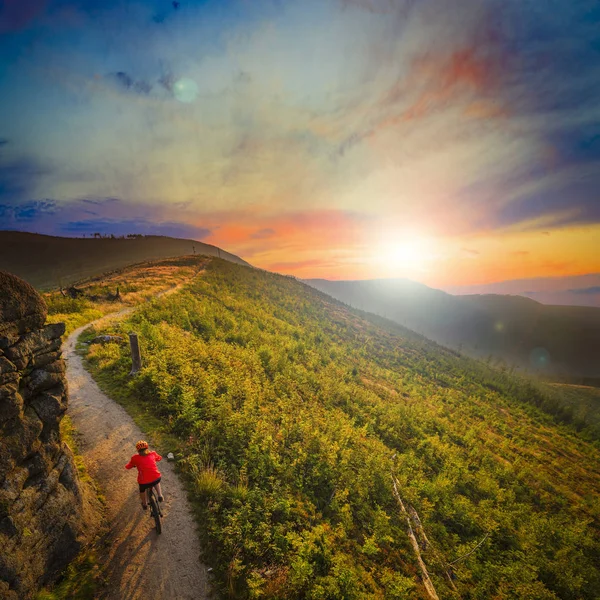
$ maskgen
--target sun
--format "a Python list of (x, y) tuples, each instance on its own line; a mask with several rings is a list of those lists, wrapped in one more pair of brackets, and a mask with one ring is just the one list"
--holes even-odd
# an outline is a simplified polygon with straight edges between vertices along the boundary
[(396, 264), (408, 267), (416, 267), (421, 265), (424, 263), (423, 244), (416, 240), (408, 240), (406, 241), (390, 244), (387, 251), (389, 261)]
[(405, 236), (399, 235), (393, 239), (388, 239), (378, 244), (376, 251), (375, 262), (386, 272), (390, 275), (413, 274), (426, 271), (433, 257), (432, 243), (424, 237), (414, 236)]

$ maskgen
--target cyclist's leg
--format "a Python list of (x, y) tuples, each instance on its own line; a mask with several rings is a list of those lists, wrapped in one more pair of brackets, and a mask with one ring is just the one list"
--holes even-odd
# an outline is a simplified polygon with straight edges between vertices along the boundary
[(147, 499), (146, 488), (142, 484), (138, 484), (139, 490), (140, 501), (143, 509), (147, 509)]
[(156, 490), (158, 496), (158, 500), (161, 501), (163, 501), (163, 497), (161, 488), (161, 484), (159, 481), (154, 487)]

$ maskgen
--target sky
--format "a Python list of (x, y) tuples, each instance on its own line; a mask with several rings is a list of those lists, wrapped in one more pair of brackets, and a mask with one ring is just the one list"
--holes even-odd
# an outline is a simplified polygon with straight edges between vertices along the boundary
[(600, 273), (600, 3), (596, 0), (302, 0), (147, 0), (0, 0), (0, 228), (69, 236), (138, 233), (187, 237), (220, 246), (259, 267), (304, 278), (355, 279), (404, 276), (443, 289), (479, 289), (497, 281), (542, 279), (600, 304), (598, 279), (578, 279), (584, 287), (572, 288), (574, 277)]

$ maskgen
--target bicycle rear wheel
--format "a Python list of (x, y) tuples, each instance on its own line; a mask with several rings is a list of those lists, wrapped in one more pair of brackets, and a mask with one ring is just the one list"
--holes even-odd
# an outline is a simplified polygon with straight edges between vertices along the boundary
[(148, 490), (149, 501), (151, 512), (155, 522), (155, 526), (157, 534), (161, 534), (162, 530), (161, 518), (161, 514), (158, 505), (157, 498), (152, 488)]

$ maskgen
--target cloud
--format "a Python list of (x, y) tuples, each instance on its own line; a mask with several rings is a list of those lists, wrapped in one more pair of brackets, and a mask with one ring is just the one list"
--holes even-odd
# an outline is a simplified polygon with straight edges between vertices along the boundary
[(268, 269), (277, 272), (284, 272), (297, 271), (312, 267), (320, 267), (332, 265), (332, 261), (319, 259), (311, 259), (302, 261), (279, 262), (270, 264)]
[(580, 288), (573, 289), (567, 290), (570, 292), (575, 294), (584, 295), (600, 294), (600, 286), (592, 286), (594, 287)]
[(102, 198), (83, 198), (78, 201), (88, 204), (98, 205), (104, 205), (123, 202), (120, 198), (108, 197)]
[[(476, 235), (511, 235), (520, 231), (553, 232), (578, 225), (600, 223), (600, 137), (598, 36), (596, 0), (556, 3), (552, 11), (536, 3), (468, 0), (452, 5), (442, 0), (318, 0), (295, 3), (267, 2), (186, 2), (176, 11), (170, 3), (125, 3), (120, 0), (48, 0), (49, 9), (30, 31), (7, 36), (6, 75), (0, 84), (0, 112), (16, 115), (0, 132), (10, 145), (0, 144), (0, 153), (16, 152), (0, 162), (0, 203), (23, 208), (25, 218), (31, 202), (50, 197), (58, 208), (42, 222), (32, 211), (30, 225), (49, 229), (112, 226), (118, 221), (150, 228), (154, 223), (184, 231), (179, 224), (192, 223), (199, 235), (260, 258), (260, 265), (316, 260), (307, 247), (348, 267), (382, 230), (459, 239), (451, 251), (473, 270), (488, 256)], [(512, 265), (559, 269), (559, 262), (535, 262), (540, 251), (520, 242), (505, 249)], [(174, 85), (183, 77), (198, 84), (198, 97), (187, 105), (174, 101)], [(158, 12), (169, 16), (158, 26), (152, 19)], [(517, 254), (523, 247), (532, 253), (526, 261)], [(66, 15), (77, 16), (78, 32)]]
[[(31, 195), (42, 177), (50, 173), (51, 169), (47, 166), (42, 165), (40, 161), (33, 157), (22, 156), (3, 160), (0, 157), (0, 202), (13, 203), (23, 202), (28, 202)], [(4, 146), (0, 144), (0, 149)]]
[(63, 202), (48, 200), (22, 202), (16, 205), (0, 204), (1, 229), (10, 229), (25, 230), (53, 235), (80, 235), (84, 233), (98, 232), (117, 235), (132, 233), (190, 238), (200, 240), (209, 236), (213, 232), (210, 228), (199, 225), (190, 224), (190, 215), (184, 211), (175, 211), (159, 205), (142, 207), (122, 199), (111, 197), (92, 197)]
[(270, 228), (263, 228), (253, 233), (248, 236), (252, 239), (266, 239), (271, 237), (275, 235), (276, 233), (274, 229)]
[(153, 84), (143, 79), (135, 79), (130, 75), (122, 70), (114, 73), (110, 73), (107, 77), (108, 81), (113, 83), (117, 89), (135, 93), (142, 95), (149, 95), (153, 88)]
[(51, 200), (44, 200), (42, 201), (32, 201), (12, 207), (3, 206), (7, 212), (11, 209), (14, 220), (18, 222), (32, 222), (36, 220), (45, 218), (57, 212), (56, 202)]
[(177, 0), (172, 0), (170, 4), (169, 10), (164, 10), (155, 14), (152, 18), (153, 22), (160, 24), (164, 23), (171, 15), (178, 11), (181, 7), (181, 2)]
[(211, 233), (210, 229), (190, 225), (186, 223), (172, 222), (168, 221), (157, 223), (144, 218), (136, 219), (104, 219), (100, 218), (66, 222), (59, 225), (58, 232), (64, 234), (78, 234), (100, 232), (104, 234), (123, 235), (134, 233), (149, 235), (158, 235), (181, 238), (190, 238), (198, 240), (204, 239)]
[(37, 17), (42, 13), (46, 5), (46, 0), (4, 0), (0, 5), (0, 33), (18, 31), (25, 28)]

